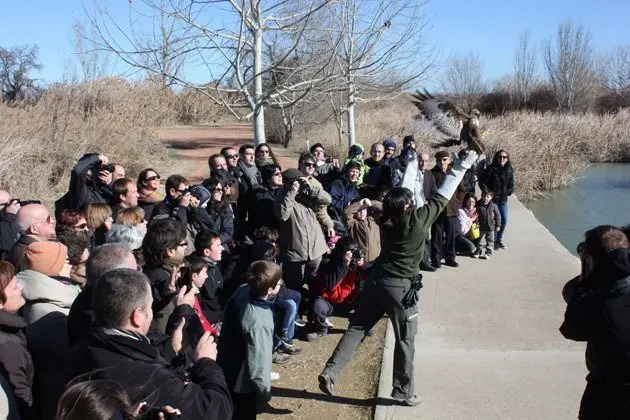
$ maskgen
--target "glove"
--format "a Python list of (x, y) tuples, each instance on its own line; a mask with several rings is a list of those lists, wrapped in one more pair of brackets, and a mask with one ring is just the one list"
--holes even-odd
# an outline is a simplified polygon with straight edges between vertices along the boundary
[(461, 158), (453, 152), (451, 158), (453, 163), (452, 167), (455, 169), (462, 169), (467, 170), (471, 168), (476, 162), (478, 158), (478, 156), (476, 152), (472, 150), (468, 150), (465, 156)]

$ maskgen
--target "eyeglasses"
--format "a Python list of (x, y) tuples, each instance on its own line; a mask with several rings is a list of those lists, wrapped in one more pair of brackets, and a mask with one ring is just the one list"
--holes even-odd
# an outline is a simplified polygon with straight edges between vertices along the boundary
[(508, 159), (508, 156), (506, 155), (500, 155), (499, 158), (502, 159)]
[(45, 220), (32, 223), (32, 225), (30, 226), (37, 224), (44, 223), (51, 224), (51, 225), (56, 223), (56, 222), (51, 215), (48, 215), (46, 219)]
[(178, 244), (178, 247), (187, 247), (188, 243), (186, 240), (184, 240)]
[(239, 157), (238, 154), (234, 154), (232, 155), (225, 155), (225, 158), (230, 159), (237, 159)]
[(160, 180), (160, 176), (158, 175), (154, 175), (156, 176), (152, 176), (145, 179), (145, 182), (150, 182), (156, 180)]
[(316, 165), (312, 162), (303, 162), (303, 165), (306, 167), (313, 167)]
[(223, 193), (224, 192), (224, 188), (220, 187), (215, 187), (217, 188), (213, 188), (212, 191), (215, 192), (219, 192)]
[(187, 188), (182, 190), (178, 189), (177, 190), (178, 192), (182, 194), (185, 194), (190, 190)]

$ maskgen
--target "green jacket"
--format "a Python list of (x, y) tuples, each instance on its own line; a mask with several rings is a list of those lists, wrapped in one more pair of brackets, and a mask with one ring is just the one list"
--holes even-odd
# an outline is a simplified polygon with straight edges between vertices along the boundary
[(420, 208), (412, 210), (398, 219), (392, 227), (384, 229), (382, 234), (380, 262), (382, 269), (393, 277), (404, 278), (410, 278), (418, 275), (420, 263), (423, 259), (425, 239), (432, 225), (446, 206), (449, 200), (438, 193)]

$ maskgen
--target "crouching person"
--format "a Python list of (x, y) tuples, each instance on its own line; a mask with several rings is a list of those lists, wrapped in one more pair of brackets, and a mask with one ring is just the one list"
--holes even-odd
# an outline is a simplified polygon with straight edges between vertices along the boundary
[(222, 332), (219, 342), (217, 361), (224, 371), (234, 404), (234, 419), (244, 420), (256, 418), (257, 412), (268, 411), (271, 407), (267, 404), (271, 399), (271, 379), (274, 321), (271, 308), (273, 297), (279, 292), (282, 270), (279, 265), (265, 261), (257, 261), (252, 264), (247, 272), (247, 284), (240, 287), (226, 305)]
[(361, 281), (365, 278), (362, 267), (364, 263), (364, 253), (351, 237), (344, 237), (338, 241), (329, 259), (325, 260), (321, 265), (317, 275), (313, 282), (308, 288), (314, 292), (314, 299), (311, 316), (314, 326), (314, 332), (307, 334), (308, 341), (313, 341), (328, 333), (328, 328), (333, 326), (328, 319), (332, 314), (335, 307), (346, 303), (353, 303), (359, 294)]
[[(185, 377), (182, 372), (171, 367), (170, 362), (150, 342), (146, 336), (152, 321), (152, 294), (148, 279), (144, 274), (132, 269), (115, 269), (105, 273), (94, 286), (93, 301), (93, 318), (95, 326), (87, 339), (74, 348), (71, 360), (74, 364), (71, 377), (86, 374), (92, 379), (114, 380), (130, 393), (131, 400), (146, 401), (149, 407), (162, 407), (168, 405), (178, 408), (185, 417), (191, 419), (230, 419), (232, 414), (232, 403), (223, 373), (216, 361), (216, 346), (211, 335), (207, 332), (200, 338), (194, 352), (194, 363)], [(174, 354), (181, 353), (184, 322), (180, 323), (171, 336)]]

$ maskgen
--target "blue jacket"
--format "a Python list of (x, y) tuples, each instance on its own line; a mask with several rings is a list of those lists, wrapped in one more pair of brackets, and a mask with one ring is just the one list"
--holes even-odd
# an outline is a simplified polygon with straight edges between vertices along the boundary
[(330, 189), (329, 191), (332, 201), (331, 207), (335, 209), (341, 216), (349, 204), (360, 196), (355, 185), (350, 182), (348, 178), (344, 176), (343, 178), (337, 179), (331, 183)]

